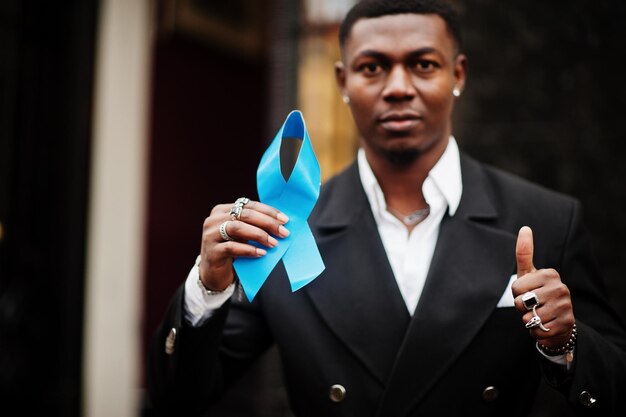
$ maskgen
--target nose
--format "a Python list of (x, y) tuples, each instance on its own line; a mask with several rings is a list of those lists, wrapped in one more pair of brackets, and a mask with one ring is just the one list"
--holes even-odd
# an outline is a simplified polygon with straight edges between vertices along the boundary
[(383, 94), (384, 99), (389, 101), (408, 100), (412, 99), (416, 94), (415, 86), (413, 85), (410, 72), (402, 66), (398, 66), (391, 67), (391, 69), (387, 78)]

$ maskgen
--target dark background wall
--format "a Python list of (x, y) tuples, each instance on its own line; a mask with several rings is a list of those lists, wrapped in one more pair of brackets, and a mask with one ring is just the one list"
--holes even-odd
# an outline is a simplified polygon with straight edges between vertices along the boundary
[(98, 1), (77, 0), (62, 3), (21, 0), (3, 0), (0, 4), (0, 221), (4, 227), (0, 237), (0, 414), (8, 417), (30, 415), (79, 416), (81, 404), (81, 371), (86, 218), (88, 193), (92, 87), (95, 30)]

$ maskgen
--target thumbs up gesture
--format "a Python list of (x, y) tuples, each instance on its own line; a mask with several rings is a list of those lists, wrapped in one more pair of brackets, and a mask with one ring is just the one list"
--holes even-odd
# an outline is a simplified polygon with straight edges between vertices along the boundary
[(517, 271), (517, 279), (512, 285), (512, 289), (516, 308), (522, 315), (522, 322), (529, 328), (531, 336), (541, 344), (550, 348), (558, 348), (566, 344), (572, 331), (575, 321), (569, 289), (561, 280), (559, 273), (553, 269), (536, 269), (533, 263), (534, 246), (532, 229), (524, 225), (519, 232), (516, 247)]

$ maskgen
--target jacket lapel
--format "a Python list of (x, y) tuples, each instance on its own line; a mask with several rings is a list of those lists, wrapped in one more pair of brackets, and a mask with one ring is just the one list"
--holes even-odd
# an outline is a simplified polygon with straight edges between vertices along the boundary
[(437, 244), (425, 286), (421, 298), (400, 349), (377, 414), (386, 417), (407, 415), (433, 385), (446, 371), (471, 341), (491, 314), (505, 289), (515, 266), (515, 235), (486, 225), (497, 216), (488, 183), (479, 164), (463, 156), (462, 169), (464, 191), (459, 209), (453, 217), (446, 216), (442, 222)]
[(337, 178), (325, 200), (328, 204), (320, 204), (322, 212), (316, 214), (312, 223), (319, 249), (328, 268), (313, 284), (304, 288), (321, 316), (339, 339), (355, 354), (364, 365), (382, 384), (386, 382), (407, 329), (410, 317), (397, 285), (383, 247), (369, 204), (362, 188), (356, 163), (343, 174)]

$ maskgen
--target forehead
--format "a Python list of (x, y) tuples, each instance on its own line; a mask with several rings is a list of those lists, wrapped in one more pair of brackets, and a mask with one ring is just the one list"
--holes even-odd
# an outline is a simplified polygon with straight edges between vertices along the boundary
[(445, 21), (439, 16), (435, 14), (397, 14), (371, 18), (361, 18), (354, 24), (346, 41), (344, 51), (346, 57), (357, 55), (363, 51), (371, 51), (397, 53), (405, 50), (411, 51), (427, 47), (445, 54), (454, 54), (455, 44), (453, 38), (449, 32)]

